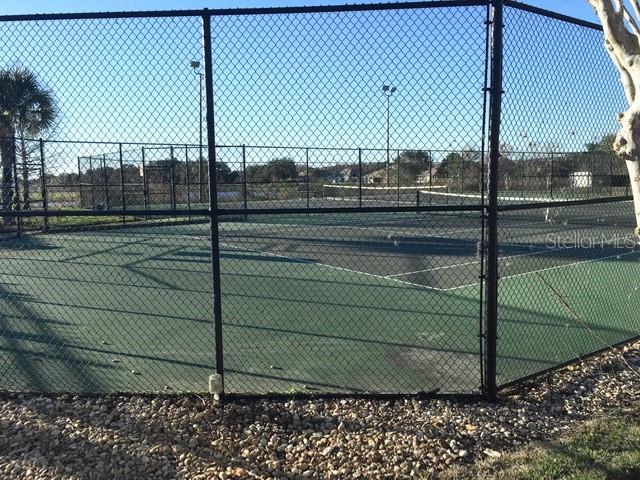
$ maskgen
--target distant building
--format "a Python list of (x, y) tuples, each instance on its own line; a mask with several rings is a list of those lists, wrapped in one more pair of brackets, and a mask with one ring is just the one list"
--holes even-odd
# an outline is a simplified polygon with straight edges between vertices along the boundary
[(590, 188), (592, 185), (592, 173), (588, 171), (582, 171), (580, 172), (574, 172), (570, 174), (570, 180), (572, 188)]
[(354, 175), (354, 169), (350, 167), (346, 167), (340, 170), (339, 174), (334, 177), (332, 181), (333, 184), (341, 184), (357, 182), (358, 178), (357, 173)]
[(369, 185), (382, 185), (387, 183), (387, 177), (386, 168), (377, 170), (368, 174), (363, 177), (363, 183)]
[(431, 168), (424, 171), (419, 174), (416, 181), (418, 185), (427, 185), (431, 183), (433, 178), (436, 176), (437, 168), (436, 166), (432, 166)]

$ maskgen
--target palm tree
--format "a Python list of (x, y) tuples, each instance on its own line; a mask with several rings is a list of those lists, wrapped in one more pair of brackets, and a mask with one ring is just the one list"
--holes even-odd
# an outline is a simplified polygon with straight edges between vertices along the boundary
[[(29, 193), (29, 183), (28, 152), (25, 139), (29, 137), (35, 137), (52, 128), (57, 116), (57, 110), (52, 93), (41, 85), (34, 73), (25, 68), (12, 68), (0, 71), (0, 151), (2, 175), (2, 210), (7, 211), (11, 210), (15, 193), (13, 187), (17, 180), (12, 176), (18, 174), (17, 165), (16, 138), (20, 139), (20, 155), (22, 162), (22, 174), (24, 186), (24, 209), (30, 208)], [(4, 223), (8, 225), (12, 221), (11, 217), (4, 217)]]

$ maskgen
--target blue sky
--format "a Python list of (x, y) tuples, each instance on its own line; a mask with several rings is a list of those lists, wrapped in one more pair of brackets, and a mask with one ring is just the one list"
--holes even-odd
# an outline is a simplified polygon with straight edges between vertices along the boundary
[[(218, 144), (384, 149), (386, 128), (385, 101), (379, 86), (387, 82), (399, 87), (391, 102), (391, 147), (442, 150), (480, 147), (484, 54), (484, 8), (452, 9), (404, 10), (331, 14), (230, 17), (213, 17), (214, 79), (216, 94), (216, 137)], [(24, 66), (33, 69), (58, 98), (61, 114), (54, 138), (114, 142), (198, 143), (198, 77), (189, 67), (189, 59), (201, 59), (199, 18), (162, 18), (158, 19), (99, 20), (0, 24), (0, 56), (7, 66)], [(506, 14), (503, 140), (516, 150), (575, 150), (615, 129), (614, 117), (623, 101), (615, 72), (603, 50), (599, 33), (514, 10)], [(292, 1), (138, 1), (46, 2), (26, 0), (0, 6), (1, 13), (24, 13), (302, 5)], [(64, 169), (77, 156), (117, 150), (117, 144), (106, 146), (86, 143), (80, 146), (61, 145), (49, 147), (49, 155)], [(582, 0), (536, 0), (529, 4), (594, 21), (592, 9)], [(264, 161), (269, 155), (303, 157), (304, 149), (281, 148), (278, 152), (252, 149), (246, 161)], [(353, 160), (354, 152), (315, 154), (317, 161)], [(239, 162), (240, 149), (220, 150), (223, 161)], [(382, 160), (379, 153), (368, 151), (365, 160)]]

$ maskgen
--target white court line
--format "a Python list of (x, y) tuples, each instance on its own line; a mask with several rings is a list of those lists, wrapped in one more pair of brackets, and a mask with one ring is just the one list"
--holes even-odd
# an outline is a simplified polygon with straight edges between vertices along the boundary
[[(387, 278), (410, 275), (411, 274), (422, 273), (453, 268), (472, 265), (480, 263), (480, 259), (476, 261), (450, 265), (428, 269), (414, 271), (410, 272), (388, 275)], [(542, 253), (559, 251), (576, 247), (556, 247), (558, 248), (539, 250), (534, 252), (530, 252), (499, 257), (499, 261), (509, 259), (536, 255)], [(528, 246), (525, 244), (507, 244), (513, 246)]]
[(413, 274), (430, 272), (435, 271), (448, 269), (478, 264), (481, 262), (479, 261), (474, 261), (470, 262), (449, 265), (420, 270), (388, 275), (384, 278), (394, 279), (392, 278), (398, 277), (405, 276)]
[(445, 291), (448, 289), (444, 289), (400, 280), (366, 272), (336, 266), (295, 257), (278, 254), (224, 243), (219, 244), (221, 245), (230, 248), (269, 256), (291, 260), (301, 263), (321, 266), (333, 269), (367, 276), (384, 280), (389, 280), (398, 283), (422, 288), (423, 289), (438, 291)]
[[(504, 280), (518, 277), (535, 273), (538, 273), (555, 270), (593, 262), (635, 254), (640, 254), (640, 251), (632, 251), (622, 254), (614, 255), (581, 261), (568, 264), (555, 266), (537, 270), (528, 271), (502, 277), (498, 277), (500, 281)], [(480, 285), (480, 282), (444, 289), (442, 291), (448, 291), (453, 290)]]

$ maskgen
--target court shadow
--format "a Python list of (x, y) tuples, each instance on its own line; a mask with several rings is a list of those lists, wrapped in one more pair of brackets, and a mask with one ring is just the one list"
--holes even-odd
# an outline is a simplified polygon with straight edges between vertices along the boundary
[[(86, 360), (78, 358), (75, 348), (67, 345), (67, 339), (61, 336), (33, 306), (35, 299), (31, 294), (13, 291), (7, 285), (1, 285), (0, 290), (0, 351), (4, 352), (6, 365), (12, 365), (13, 373), (6, 371), (4, 377), (14, 383), (13, 388), (5, 383), (4, 388), (37, 391), (52, 391), (59, 390), (61, 386), (51, 374), (57, 371), (60, 376), (66, 379), (65, 383), (70, 382), (69, 388), (83, 391), (88, 384), (99, 388), (102, 384), (101, 379), (96, 376)], [(56, 370), (52, 370), (47, 361), (56, 360)], [(98, 362), (92, 367), (108, 368), (108, 365)]]
[(32, 233), (34, 234), (25, 234), (21, 236), (15, 235), (0, 235), (0, 249), (5, 250), (54, 250), (59, 249), (59, 247), (50, 242), (44, 234)]

